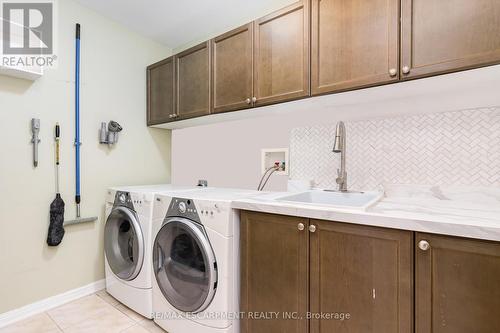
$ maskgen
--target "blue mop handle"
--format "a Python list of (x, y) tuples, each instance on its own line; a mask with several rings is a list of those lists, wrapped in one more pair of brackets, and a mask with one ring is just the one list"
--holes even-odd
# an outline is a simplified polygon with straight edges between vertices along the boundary
[(75, 133), (76, 169), (76, 183), (75, 200), (77, 205), (79, 205), (81, 200), (80, 193), (80, 128), (80, 24), (76, 23), (76, 49), (75, 82)]

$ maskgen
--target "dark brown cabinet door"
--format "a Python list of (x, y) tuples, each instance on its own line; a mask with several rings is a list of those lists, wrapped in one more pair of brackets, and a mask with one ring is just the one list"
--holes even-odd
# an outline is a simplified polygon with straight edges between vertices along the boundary
[[(267, 319), (263, 318), (249, 318), (248, 314), (241, 322), (241, 332), (246, 333), (305, 333), (308, 329), (308, 323), (306, 319), (298, 319), (298, 316), (305, 316), (308, 309), (308, 262), (309, 258), (308, 245), (307, 219), (242, 211), (241, 216), (241, 310), (245, 313), (278, 313), (278, 318)], [(290, 318), (285, 317), (289, 314)]]
[(413, 78), (471, 68), (489, 64), (500, 63), (500, 1), (496, 0), (402, 0), (402, 56), (401, 69), (403, 78)]
[(500, 332), (500, 244), (491, 242), (417, 233), (415, 242), (416, 260), (416, 333), (493, 333)]
[(253, 24), (248, 24), (218, 37), (212, 41), (213, 63), (212, 89), (213, 111), (217, 113), (247, 108), (252, 106), (253, 89)]
[(174, 90), (175, 86), (174, 81), (174, 65), (173, 56), (164, 60), (147, 67), (147, 126), (168, 122), (173, 120), (175, 112), (175, 97)]
[(310, 224), (316, 228), (315, 232), (311, 232), (310, 295), (310, 310), (312, 314), (338, 314), (338, 318), (328, 319), (311, 318), (310, 333), (351, 332), (376, 333), (408, 333), (413, 331), (413, 236), (411, 232), (323, 221), (310, 220)]
[(313, 94), (319, 94), (369, 86), (399, 80), (399, 17), (400, 9), (399, 0), (312, 0), (311, 61), (311, 88)]
[(210, 114), (210, 87), (211, 65), (210, 42), (205, 42), (196, 46), (186, 50), (175, 56), (176, 78), (177, 114), (179, 119), (184, 119)]
[(255, 21), (254, 62), (254, 103), (256, 106), (280, 102), (308, 96), (309, 91), (309, 0), (300, 1), (277, 12)]

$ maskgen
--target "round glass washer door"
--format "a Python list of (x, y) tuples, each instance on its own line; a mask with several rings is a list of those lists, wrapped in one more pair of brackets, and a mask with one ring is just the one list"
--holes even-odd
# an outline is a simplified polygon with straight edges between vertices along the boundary
[(135, 213), (126, 207), (115, 207), (111, 212), (106, 221), (104, 235), (104, 245), (106, 258), (111, 269), (116, 276), (123, 280), (129, 281), (135, 279), (140, 272), (143, 264), (144, 256), (144, 242), (141, 228)]
[(162, 293), (169, 303), (177, 309), (183, 312), (192, 313), (200, 312), (207, 308), (214, 298), (217, 285), (217, 270), (216, 259), (206, 233), (201, 225), (188, 219), (182, 218), (170, 218), (165, 221), (155, 239), (153, 250), (153, 261), (155, 277)]

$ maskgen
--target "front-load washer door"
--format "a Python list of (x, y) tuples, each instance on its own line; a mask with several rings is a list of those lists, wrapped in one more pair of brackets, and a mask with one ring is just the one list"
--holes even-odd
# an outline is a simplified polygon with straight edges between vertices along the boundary
[(114, 207), (106, 220), (104, 238), (105, 255), (112, 272), (119, 278), (126, 281), (130, 281), (136, 278), (140, 272), (143, 264), (145, 251), (143, 234), (139, 222), (135, 213), (126, 207)]
[(171, 305), (182, 312), (193, 313), (200, 312), (207, 308), (213, 299), (217, 285), (217, 266), (215, 256), (204, 229), (200, 224), (184, 218), (170, 218), (165, 221), (155, 239), (153, 250), (153, 261), (155, 277), (162, 293)]

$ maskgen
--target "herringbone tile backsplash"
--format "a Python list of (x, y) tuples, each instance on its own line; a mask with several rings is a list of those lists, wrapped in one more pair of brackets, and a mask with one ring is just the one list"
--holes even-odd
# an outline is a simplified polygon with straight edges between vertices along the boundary
[[(500, 107), (469, 110), (376, 120), (346, 122), (347, 136), (347, 168), (349, 189), (374, 189), (380, 184), (468, 185), (477, 186), (500, 186)], [(332, 153), (335, 133), (335, 124), (292, 129), (291, 133), (290, 148), (290, 179), (303, 180), (314, 180), (317, 186), (323, 188), (335, 188), (336, 171), (339, 166), (339, 154)]]

